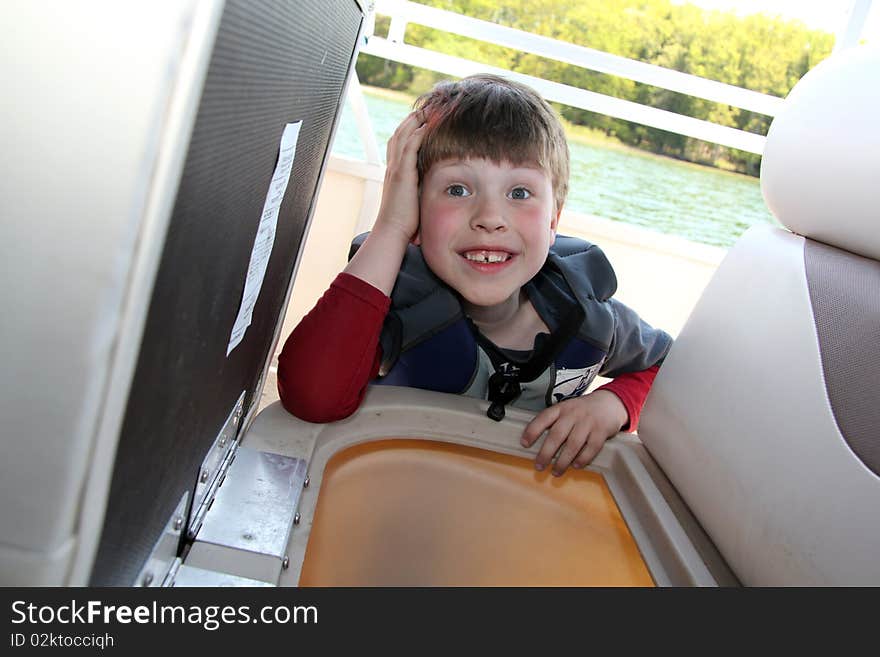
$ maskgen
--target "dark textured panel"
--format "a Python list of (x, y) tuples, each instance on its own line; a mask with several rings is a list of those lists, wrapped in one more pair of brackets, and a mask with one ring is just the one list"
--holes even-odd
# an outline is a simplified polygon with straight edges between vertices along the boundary
[[(354, 0), (295, 2), (228, 1), (220, 25), (158, 273), (116, 459), (104, 529), (92, 577), (93, 585), (131, 585), (184, 491), (192, 490), (203, 458), (242, 391), (247, 390), (247, 409), (266, 359), (311, 208), (363, 15)], [(227, 358), (226, 349), (243, 291), (250, 256), (285, 123), (303, 120), (290, 182), (280, 209), (274, 247), (253, 318), (241, 344)]]
[(853, 452), (876, 474), (880, 475), (880, 396), (880, 278), (879, 262), (807, 239), (805, 249), (805, 264), (809, 292), (814, 314), (827, 393), (837, 425)]

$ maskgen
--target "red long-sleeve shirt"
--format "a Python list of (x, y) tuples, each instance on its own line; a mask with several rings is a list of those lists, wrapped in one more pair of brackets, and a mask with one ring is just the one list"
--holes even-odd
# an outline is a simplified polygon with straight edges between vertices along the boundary
[[(371, 285), (356, 277), (341, 272), (315, 306), (301, 321), (287, 339), (279, 357), (278, 372), (278, 389), (282, 404), (289, 412), (306, 421), (323, 423), (342, 419), (352, 414), (362, 403), (369, 382), (377, 376), (381, 360), (379, 338), (384, 320), (390, 306), (390, 298)], [(654, 366), (643, 371), (623, 374), (599, 388), (612, 391), (620, 398), (629, 415), (629, 421), (624, 430), (635, 431), (641, 410), (659, 367)]]

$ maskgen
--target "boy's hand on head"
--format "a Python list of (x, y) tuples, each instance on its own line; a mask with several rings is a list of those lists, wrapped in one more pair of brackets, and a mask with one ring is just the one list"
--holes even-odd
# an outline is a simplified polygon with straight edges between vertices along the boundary
[(381, 203), (374, 230), (400, 230), (409, 242), (416, 236), (419, 226), (419, 210), (417, 156), (424, 132), (424, 122), (422, 112), (416, 111), (408, 115), (397, 128), (387, 144), (386, 157), (386, 170)]
[(381, 203), (376, 221), (368, 237), (347, 264), (344, 273), (357, 277), (389, 296), (393, 289), (407, 248), (419, 230), (419, 185), (417, 165), (417, 156), (424, 132), (424, 124), (421, 112), (412, 112), (398, 127), (387, 144), (387, 165)]
[(551, 463), (554, 454), (560, 451), (553, 468), (553, 475), (560, 476), (568, 467), (581, 468), (589, 464), (598, 453), (607, 439), (615, 435), (628, 420), (628, 413), (622, 402), (612, 391), (598, 390), (584, 396), (565, 400), (543, 410), (528, 424), (521, 439), (523, 447), (530, 447), (546, 430), (547, 434), (535, 460), (535, 469), (542, 470)]

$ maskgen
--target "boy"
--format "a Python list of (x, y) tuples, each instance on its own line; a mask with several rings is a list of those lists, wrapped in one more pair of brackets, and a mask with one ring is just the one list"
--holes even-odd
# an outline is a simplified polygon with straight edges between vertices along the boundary
[[(356, 239), (350, 261), (315, 307), (291, 333), (279, 358), (278, 384), (281, 401), (290, 412), (313, 423), (345, 418), (358, 409), (370, 380), (489, 398), (489, 418), (502, 419), (505, 403), (540, 411), (525, 429), (520, 444), (530, 446), (546, 431), (547, 435), (534, 463), (542, 471), (558, 452), (552, 474), (589, 464), (607, 439), (622, 429), (635, 430), (641, 407), (672, 338), (652, 328), (611, 297), (617, 287), (614, 272), (599, 248), (580, 240), (555, 236), (568, 185), (569, 157), (565, 136), (553, 109), (530, 88), (496, 76), (482, 75), (440, 84), (416, 101), (416, 110), (405, 119), (388, 142), (385, 187), (373, 231)], [(597, 373), (615, 379), (589, 394), (582, 394)]]

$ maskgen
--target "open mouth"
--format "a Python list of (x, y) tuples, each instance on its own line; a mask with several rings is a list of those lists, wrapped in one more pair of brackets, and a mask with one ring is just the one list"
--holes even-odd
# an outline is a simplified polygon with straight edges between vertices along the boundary
[(478, 263), (498, 263), (505, 262), (513, 257), (511, 253), (504, 251), (477, 250), (473, 251), (467, 251), (461, 254), (467, 260)]

